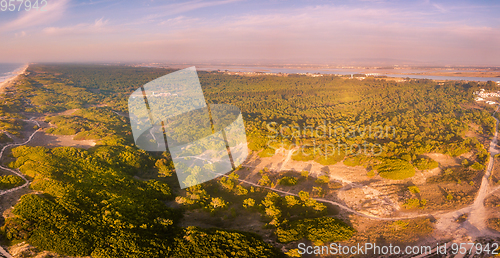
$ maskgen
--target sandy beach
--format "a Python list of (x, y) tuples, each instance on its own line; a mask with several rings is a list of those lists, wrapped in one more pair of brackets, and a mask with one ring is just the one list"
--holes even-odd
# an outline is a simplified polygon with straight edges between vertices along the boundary
[(0, 83), (0, 91), (2, 91), (10, 84), (15, 81), (17, 77), (21, 74), (24, 74), (29, 65), (27, 64), (23, 66), (17, 73), (12, 76), (1, 82)]

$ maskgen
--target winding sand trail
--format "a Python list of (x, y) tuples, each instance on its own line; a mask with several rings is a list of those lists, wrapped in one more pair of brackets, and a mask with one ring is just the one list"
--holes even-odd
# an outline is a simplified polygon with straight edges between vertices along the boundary
[[(450, 242), (463, 240), (466, 238), (474, 240), (480, 237), (500, 237), (500, 233), (488, 229), (486, 225), (486, 209), (484, 205), (484, 201), (491, 193), (500, 189), (500, 186), (490, 189), (489, 180), (493, 168), (494, 156), (500, 152), (496, 147), (498, 139), (498, 131), (499, 120), (494, 115), (499, 111), (500, 104), (492, 115), (496, 122), (494, 136), (490, 143), (489, 149), (490, 157), (488, 165), (482, 178), (481, 185), (473, 204), (457, 210), (445, 212), (441, 211), (425, 214), (419, 214), (397, 217), (385, 217), (368, 214), (355, 210), (347, 206), (337, 202), (321, 198), (310, 198), (319, 202), (328, 203), (338, 206), (340, 208), (356, 215), (371, 219), (378, 220), (389, 221), (409, 219), (425, 217), (433, 217), (437, 219), (436, 226), (436, 230), (440, 236), (446, 239), (454, 239)], [(297, 193), (276, 189), (271, 187), (263, 186), (257, 184), (249, 181), (238, 179), (240, 182), (254, 186), (264, 188), (278, 193), (282, 195), (287, 195), (298, 196)], [(457, 218), (464, 214), (468, 214), (467, 220), (461, 224), (456, 222)], [(289, 151), (285, 158), (283, 164), (287, 163), (294, 151)], [(227, 175), (219, 174), (219, 175), (227, 177)]]
[[(480, 188), (473, 204), (469, 206), (457, 210), (444, 213), (438, 212), (427, 214), (419, 214), (400, 217), (384, 217), (367, 214), (355, 210), (347, 206), (337, 202), (321, 198), (310, 198), (319, 202), (329, 203), (349, 212), (363, 217), (376, 220), (389, 221), (409, 219), (425, 217), (434, 217), (438, 218), (436, 225), (436, 230), (457, 236), (452, 239), (456, 239), (461, 236), (456, 234), (463, 228), (470, 237), (475, 238), (483, 236), (496, 237), (500, 237), (500, 233), (494, 232), (486, 228), (486, 222), (484, 202), (485, 198), (493, 192), (499, 190), (500, 186), (489, 190), (489, 180), (493, 167), (493, 157), (500, 152), (499, 150), (495, 148), (498, 140), (497, 130), (499, 122), (494, 116), (500, 107), (499, 105), (493, 116), (496, 121), (495, 133), (489, 147), (490, 159), (481, 184)], [(16, 191), (27, 186), (30, 182), (19, 171), (0, 165), (0, 168), (9, 171), (25, 180), (25, 183), (21, 186), (0, 192), (0, 196)], [(259, 185), (249, 181), (238, 179), (240, 182), (254, 186), (267, 189), (278, 193), (282, 195), (287, 195), (298, 196), (298, 194), (269, 187)], [(42, 130), (40, 128), (33, 132), (25, 142), (8, 144), (1, 149), (0, 154), (0, 161), (6, 149), (10, 147), (24, 145), (30, 142), (38, 131)], [(460, 215), (470, 213), (467, 220), (462, 227), (455, 221)], [(0, 256), (11, 258), (13, 257), (0, 245)], [(293, 151), (289, 151), (287, 156), (281, 167), (290, 160)], [(39, 126), (40, 124), (33, 117), (26, 122), (33, 122)], [(228, 177), (228, 175), (220, 174), (218, 175)]]
[[(490, 157), (485, 173), (482, 178), (481, 185), (473, 204), (458, 210), (446, 213), (439, 216), (436, 227), (445, 236), (458, 241), (466, 239), (473, 240), (482, 237), (500, 237), (500, 233), (488, 229), (486, 225), (487, 215), (486, 209), (484, 205), (484, 201), (490, 194), (499, 189), (499, 187), (491, 188), (489, 184), (489, 178), (493, 170), (494, 156), (500, 153), (500, 150), (496, 149), (498, 138), (497, 128), (498, 130), (499, 120), (494, 116), (498, 111), (500, 107), (499, 105), (493, 115), (493, 117), (496, 121), (494, 137), (490, 143), (489, 149)], [(460, 225), (456, 220), (459, 216), (467, 213), (467, 220)]]
[[(23, 185), (10, 189), (3, 191), (0, 192), (0, 196), (16, 191), (29, 185), (30, 184), (29, 180), (27, 180), (23, 174), (16, 170), (0, 165), (0, 168), (7, 171), (11, 172), (16, 175), (22, 178), (25, 182)], [(0, 161), (6, 149), (10, 147), (19, 146), (25, 145), (31, 141), (35, 135), (35, 134), (41, 130), (41, 128), (39, 128), (30, 135), (28, 139), (24, 142), (20, 143), (15, 143), (9, 144), (3, 147), (0, 152)], [(12, 258), (12, 257), (1, 245), (0, 248), (0, 254), (4, 257), (8, 258)], [(40, 123), (32, 118), (28, 120), (22, 120), (28, 122), (33, 122), (38, 126), (40, 127)]]

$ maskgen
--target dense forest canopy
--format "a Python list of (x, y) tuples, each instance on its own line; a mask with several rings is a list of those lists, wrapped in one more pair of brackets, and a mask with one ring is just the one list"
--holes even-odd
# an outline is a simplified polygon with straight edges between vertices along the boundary
[[(7, 91), (0, 106), (0, 129), (19, 136), (26, 117), (45, 116), (45, 121), (57, 126), (46, 131), (53, 134), (76, 135), (74, 139), (93, 139), (98, 144), (88, 150), (66, 147), (49, 149), (42, 147), (18, 147), (12, 150), (15, 161), (10, 164), (33, 180), (31, 188), (44, 193), (24, 195), (13, 211), (16, 217), (6, 221), (2, 231), (10, 241), (26, 240), (39, 248), (69, 255), (91, 255), (95, 257), (185, 257), (189, 253), (194, 256), (247, 257), (278, 257), (282, 254), (255, 234), (221, 229), (182, 228), (179, 223), (185, 209), (199, 209), (216, 215), (226, 212), (235, 216), (253, 212), (260, 213), (267, 227), (272, 228), (277, 241), (283, 243), (305, 239), (315, 242), (347, 240), (355, 230), (343, 221), (326, 217), (328, 207), (310, 198), (309, 193), (301, 192), (296, 196), (280, 196), (274, 192), (238, 184), (237, 173), (179, 192), (169, 154), (148, 153), (135, 148), (127, 115), (127, 100), (131, 93), (146, 83), (173, 71), (168, 69), (69, 64), (65, 65), (31, 65), (26, 76), (21, 76), (16, 89)], [(493, 134), (494, 120), (488, 111), (472, 107), (472, 91), (489, 85), (460, 82), (437, 83), (430, 80), (411, 80), (396, 82), (372, 78), (361, 80), (333, 76), (313, 77), (294, 75), (282, 77), (264, 75), (248, 77), (212, 72), (198, 72), (202, 88), (208, 104), (231, 104), (241, 109), (244, 118), (249, 148), (263, 157), (274, 155), (276, 148), (298, 149), (292, 159), (299, 160), (315, 160), (324, 166), (342, 161), (349, 166), (370, 166), (385, 178), (398, 180), (413, 176), (416, 169), (434, 168), (438, 164), (420, 155), (429, 152), (439, 152), (454, 156), (473, 150), (477, 163), (472, 169), (483, 167), (488, 158), (486, 150), (478, 139), (465, 137), (470, 124), (478, 125), (484, 134)], [(258, 185), (291, 187), (307, 179), (307, 175), (299, 177), (286, 176), (275, 182), (270, 181), (270, 171), (261, 171), (262, 177)], [(379, 146), (377, 152), (347, 152), (348, 146)], [(2, 187), (12, 187), (23, 183), (10, 177), (2, 177)], [(330, 184), (328, 177), (316, 179), (317, 184)], [(56, 114), (69, 109), (78, 109), (70, 115)], [(166, 206), (175, 200), (182, 208)], [(316, 194), (321, 195), (322, 187), (315, 187)], [(7, 142), (10, 138), (0, 137), (1, 142)], [(326, 128), (336, 128), (334, 135)], [(234, 211), (236, 206), (246, 211)]]

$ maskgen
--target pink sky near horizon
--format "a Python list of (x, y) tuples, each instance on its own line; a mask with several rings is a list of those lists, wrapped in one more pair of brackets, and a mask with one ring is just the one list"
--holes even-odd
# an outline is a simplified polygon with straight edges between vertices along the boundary
[[(384, 1), (355, 1), (356, 4), (330, 4), (320, 1), (314, 3), (309, 1), (292, 4), (283, 4), (279, 1), (272, 6), (254, 5), (246, 1), (195, 1), (161, 4), (154, 7), (149, 6), (149, 1), (134, 10), (134, 3), (120, 4), (112, 1), (101, 3), (74, 2), (67, 0), (48, 1), (46, 12), (34, 11), (16, 12), (0, 18), (0, 62), (206, 62), (279, 62), (336, 63), (367, 59), (391, 59), (419, 64), (500, 66), (500, 35), (499, 20), (490, 14), (485, 14), (485, 3), (477, 6), (468, 3), (458, 7), (430, 1), (408, 6)], [(493, 4), (490, 9), (499, 10)]]

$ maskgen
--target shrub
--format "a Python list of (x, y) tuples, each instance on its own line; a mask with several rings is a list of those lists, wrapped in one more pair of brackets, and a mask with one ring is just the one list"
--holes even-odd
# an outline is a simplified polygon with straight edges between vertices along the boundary
[(219, 197), (214, 197), (216, 198), (212, 198), (210, 203), (207, 208), (212, 212), (216, 211), (217, 210), (225, 208), (227, 205), (227, 204), (223, 199)]
[(420, 170), (428, 170), (436, 168), (439, 166), (439, 163), (431, 159), (427, 158), (420, 158), (414, 162), (415, 167)]
[(315, 182), (319, 184), (327, 184), (330, 180), (329, 176), (325, 175), (321, 176), (319, 176)]
[[(275, 257), (279, 258), (285, 256), (271, 245), (263, 241), (261, 237), (257, 234), (232, 230), (223, 230), (216, 228), (211, 228), (205, 229), (194, 227), (183, 228), (181, 233), (173, 239), (173, 245), (175, 248), (167, 255), (157, 254), (154, 256), (149, 256), (143, 253), (138, 254), (134, 257)], [(128, 239), (124, 239), (119, 244), (126, 244)], [(120, 257), (119, 255), (110, 256), (109, 257)], [(131, 257), (126, 255), (121, 257)], [(91, 257), (98, 257), (93, 255)]]
[(289, 251), (285, 252), (286, 255), (290, 257), (301, 257), (303, 256), (299, 253), (298, 249), (290, 249)]
[(294, 196), (288, 195), (286, 196), (285, 197), (286, 206), (288, 207), (293, 207), (300, 204), (300, 200)]
[(298, 182), (297, 178), (293, 177), (286, 176), (282, 178), (277, 182), (281, 185), (286, 186), (293, 186), (297, 184)]
[(325, 166), (329, 165), (333, 165), (343, 160), (345, 156), (345, 154), (341, 152), (342, 153), (335, 153), (332, 155), (322, 155), (319, 157), (315, 159), (315, 161), (322, 165), (326, 165)]
[(380, 176), (387, 179), (398, 180), (405, 179), (414, 176), (415, 170), (413, 166), (409, 162), (399, 159), (395, 159), (387, 158), (382, 160), (382, 162), (374, 167), (378, 172)]
[(322, 197), (324, 194), (324, 189), (321, 187), (313, 187), (313, 194), (315, 194), (317, 196)]
[(271, 157), (275, 155), (275, 149), (269, 148), (265, 148), (260, 152), (257, 154), (261, 157)]
[(416, 186), (408, 186), (408, 190), (412, 193), (417, 194), (415, 193), (420, 193), (420, 191), (418, 187)]
[(406, 209), (425, 208), (423, 207), (427, 204), (427, 200), (425, 199), (420, 200), (415, 198), (412, 198), (407, 200), (406, 201), (403, 205)]
[(348, 166), (362, 166), (366, 167), (368, 164), (370, 160), (370, 158), (362, 155), (359, 155), (350, 157), (344, 159), (343, 163)]
[(482, 170), (486, 167), (485, 166), (477, 162), (475, 162), (472, 166), (471, 164), (471, 168), (475, 169), (476, 170)]
[(237, 185), (235, 189), (235, 194), (238, 195), (246, 195), (248, 192), (248, 190), (244, 187), (240, 185)]
[(251, 198), (247, 198), (249, 199), (245, 199), (243, 202), (243, 207), (245, 208), (249, 208), (254, 206), (255, 204), (255, 200)]
[(13, 142), (13, 140), (4, 133), (0, 133), (0, 143), (6, 143)]
[(267, 175), (263, 175), (261, 179), (260, 179), (258, 183), (260, 184), (258, 185), (265, 186), (271, 186), (272, 182), (271, 181)]
[(468, 182), (471, 181), (480, 176), (477, 172), (477, 171), (469, 167), (470, 168), (465, 168), (461, 166), (457, 166), (455, 167), (449, 168), (442, 172), (441, 174), (427, 178), (427, 182), (430, 183), (453, 182), (464, 181)]
[(24, 181), (21, 177), (13, 175), (8, 175), (4, 176), (0, 176), (0, 189), (8, 189), (16, 187), (21, 185), (25, 182)]
[(279, 243), (287, 243), (305, 238), (315, 243), (315, 244), (327, 242), (341, 241), (346, 240), (351, 238), (354, 232), (354, 229), (339, 219), (335, 219), (330, 217), (322, 217), (318, 218), (298, 220), (288, 223), (286, 228), (281, 227), (276, 230), (276, 233)]

